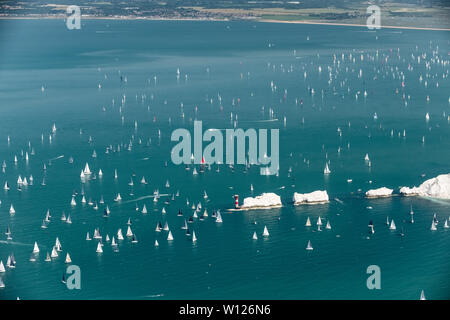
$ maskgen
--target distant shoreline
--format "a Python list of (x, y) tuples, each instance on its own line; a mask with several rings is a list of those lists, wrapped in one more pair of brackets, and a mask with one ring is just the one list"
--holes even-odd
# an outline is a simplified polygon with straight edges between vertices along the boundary
[[(319, 25), (344, 26), (349, 26), (366, 27), (367, 29), (367, 25), (363, 24), (338, 23), (330, 22), (318, 22), (305, 20), (305, 21), (294, 20), (290, 21), (282, 20), (257, 20), (260, 22), (276, 23), (297, 24)], [(415, 27), (401, 26), (397, 26), (381, 25), (381, 29), (399, 29), (418, 30), (441, 31), (450, 31), (450, 28), (445, 28), (423, 27)]]
[[(300, 20), (280, 20), (256, 18), (250, 17), (246, 19), (210, 18), (174, 18), (152, 17), (121, 16), (83, 16), (82, 14), (81, 19), (88, 20), (131, 20), (158, 21), (223, 21), (251, 21), (265, 23), (301, 24), (310, 25), (346, 26), (349, 27), (368, 27), (364, 24), (347, 23), (329, 22), (322, 22), (307, 20), (302, 21)], [(0, 20), (29, 20), (52, 19), (59, 19), (63, 20), (67, 18), (65, 15), (57, 16), (47, 16), (0, 16)], [(381, 29), (397, 29), (412, 30), (435, 31), (450, 31), (450, 28), (424, 27), (401, 26), (381, 25)]]

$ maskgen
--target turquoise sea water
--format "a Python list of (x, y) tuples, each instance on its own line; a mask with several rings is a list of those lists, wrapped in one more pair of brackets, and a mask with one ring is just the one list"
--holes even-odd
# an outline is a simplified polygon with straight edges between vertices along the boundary
[[(450, 202), (415, 198), (396, 197), (372, 200), (364, 199), (364, 191), (384, 186), (394, 188), (417, 185), (437, 175), (450, 172), (449, 80), (450, 32), (382, 29), (375, 32), (359, 27), (314, 26), (244, 22), (187, 22), (83, 20), (81, 30), (67, 30), (62, 20), (0, 20), (0, 161), (6, 160), (6, 173), (0, 173), (0, 186), (7, 180), (12, 190), (0, 192), (0, 259), (4, 261), (13, 252), (18, 266), (0, 275), (6, 286), (0, 292), (2, 299), (253, 299), (418, 299), (423, 289), (428, 299), (450, 299), (449, 229), (443, 229), (443, 221), (450, 216)], [(234, 171), (224, 164), (217, 173), (215, 165), (197, 176), (170, 161), (170, 133), (178, 127), (193, 129), (193, 119), (203, 120), (203, 128), (232, 128), (231, 112), (238, 128), (280, 128), (280, 170), (278, 176), (260, 176), (257, 165), (244, 172), (244, 166), (236, 166)], [(286, 205), (279, 209), (227, 213), (233, 205), (232, 195), (255, 196), (264, 192), (276, 192)], [(194, 245), (180, 228), (184, 219), (176, 215), (181, 208), (186, 218), (192, 215), (191, 204), (200, 202), (210, 215), (213, 209), (221, 209), (223, 224), (216, 223), (212, 217), (189, 225), (199, 239)], [(97, 240), (85, 241), (86, 232), (99, 228), (102, 236), (115, 236), (118, 228), (126, 231), (128, 217), (139, 242), (121, 241), (115, 253), (103, 237), (103, 254), (96, 254)], [(303, 193), (327, 189), (331, 199), (330, 204), (292, 207), (289, 203), (294, 191)], [(69, 290), (61, 282), (66, 251), (70, 253), (73, 263), (81, 268), (81, 290)], [(367, 290), (367, 266), (378, 265), (381, 270), (381, 290)], [(109, 218), (103, 218), (103, 205), (97, 211), (80, 201), (83, 190), (87, 200), (99, 201), (101, 194), (112, 211)], [(104, 178), (80, 182), (80, 173), (87, 161), (96, 174), (101, 167)], [(50, 252), (57, 236), (64, 250), (51, 262), (44, 262), (46, 251)], [(175, 240), (167, 242), (167, 232), (155, 232), (156, 222), (168, 223)], [(33, 174), (34, 184), (17, 191), (17, 178)], [(317, 231), (315, 223), (318, 217), (331, 222), (332, 230)], [(28, 261), (36, 240), (41, 250), (36, 262)], [(153, 193), (156, 188), (163, 195), (155, 205), (152, 198), (135, 200)], [(398, 229), (391, 232), (385, 224), (387, 215), (395, 220)], [(47, 229), (40, 228), (48, 208), (52, 217)], [(440, 220), (437, 231), (429, 230), (434, 212)], [(72, 225), (60, 221), (62, 211), (71, 215)], [(28, 142), (35, 151), (27, 164), (21, 151), (31, 153)], [(75, 189), (78, 193), (76, 208), (69, 205)], [(328, 158), (332, 174), (324, 176), (323, 169)], [(148, 207), (147, 216), (135, 210), (136, 205)], [(368, 235), (368, 221), (374, 221), (375, 234)], [(415, 213), (415, 224), (408, 223), (411, 205)], [(4, 232), (9, 225), (13, 240), (7, 241)], [(120, 203), (112, 201), (119, 191), (123, 199)], [(58, 129), (49, 142), (53, 122)], [(371, 167), (363, 160), (366, 153), (370, 154)], [(304, 250), (309, 239), (315, 250)], [(271, 236), (262, 238), (264, 225)], [(104, 153), (111, 144), (117, 152)], [(314, 227), (304, 227), (308, 216)], [(149, 185), (138, 183), (144, 175)], [(8, 214), (11, 203), (17, 214)], [(251, 240), (254, 230), (260, 239)], [(179, 189), (180, 196), (170, 200)], [(202, 198), (205, 189), (209, 199)], [(131, 177), (135, 186), (128, 186)]]

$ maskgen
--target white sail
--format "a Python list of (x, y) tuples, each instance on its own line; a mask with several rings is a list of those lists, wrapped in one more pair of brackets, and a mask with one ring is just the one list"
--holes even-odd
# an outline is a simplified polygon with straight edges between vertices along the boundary
[(96, 252), (98, 253), (102, 253), (103, 251), (102, 247), (100, 242), (99, 241), (97, 247)]
[(196, 242), (197, 240), (196, 236), (195, 231), (193, 231), (192, 238), (192, 242)]
[(323, 225), (322, 224), (321, 217), (319, 216), (316, 224), (319, 226)]
[(103, 173), (101, 169), (99, 169), (98, 175), (100, 179), (103, 175)]
[(83, 170), (84, 175), (90, 175), (91, 173), (88, 163), (86, 163), (84, 171)]
[(55, 247), (54, 246), (51, 253), (51, 257), (54, 258), (58, 257), (58, 253)]
[(307, 250), (313, 250), (313, 248), (309, 239), (306, 249)]
[(70, 256), (68, 252), (66, 255), (65, 263), (67, 263), (67, 264), (72, 262), (71, 258), (70, 257)]
[(331, 229), (331, 225), (329, 221), (327, 221), (326, 228), (326, 229), (330, 230)]
[(90, 241), (91, 240), (89, 232), (87, 232), (86, 239), (88, 241)]
[(11, 204), (9, 212), (11, 214), (15, 214), (16, 212), (14, 208), (13, 204)]
[(436, 225), (433, 219), (431, 226), (431, 230), (433, 231), (437, 230)]
[(127, 237), (131, 237), (133, 234), (130, 226), (128, 226), (126, 235)]
[(269, 236), (269, 233), (267, 227), (266, 226), (264, 227), (263, 236), (265, 236), (265, 237)]
[(218, 223), (222, 223), (223, 222), (222, 219), (221, 215), (219, 211), (217, 211), (216, 222)]
[(172, 241), (173, 240), (173, 236), (171, 232), (170, 230), (167, 238), (167, 240)]
[(305, 226), (309, 227), (310, 225), (311, 227), (311, 222), (309, 217), (308, 216)]
[(111, 242), (112, 247), (113, 246), (116, 246), (117, 245), (115, 239), (114, 235)]
[(446, 220), (444, 224), (444, 228), (449, 228), (448, 220)]
[(156, 239), (155, 241), (155, 247), (158, 247), (159, 245), (158, 241)]
[(324, 174), (330, 174), (331, 172), (331, 170), (329, 168), (328, 163), (327, 163), (324, 170)]
[(72, 206), (76, 206), (76, 204), (75, 197), (72, 197), (71, 204)]
[(0, 260), (0, 273), (5, 273), (6, 269), (5, 271), (5, 267), (2, 260)]
[(34, 244), (33, 253), (39, 253), (39, 251), (40, 251), (38, 246), (36, 241)]
[(257, 240), (258, 239), (257, 234), (258, 233), (254, 232), (252, 238), (253, 240)]
[(426, 300), (425, 293), (424, 295), (424, 290), (421, 291), (420, 300)]
[(392, 218), (389, 229), (392, 230), (396, 230), (396, 226), (394, 221)]

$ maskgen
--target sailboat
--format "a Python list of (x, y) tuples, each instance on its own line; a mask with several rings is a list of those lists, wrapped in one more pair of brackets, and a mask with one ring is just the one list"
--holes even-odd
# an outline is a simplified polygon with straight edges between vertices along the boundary
[(195, 231), (193, 231), (192, 236), (192, 242), (196, 242), (197, 240), (196, 236)]
[(331, 169), (330, 171), (329, 167), (327, 162), (324, 170), (324, 174), (326, 175), (331, 173)]
[(325, 228), (329, 230), (331, 229), (331, 226), (329, 221), (328, 220)]
[(53, 247), (51, 254), (51, 258), (55, 258), (58, 257), (58, 253), (55, 247)]
[(13, 204), (11, 204), (9, 212), (11, 215), (15, 214), (16, 212), (14, 208)]
[(434, 231), (436, 231), (437, 230), (436, 225), (433, 219), (431, 226), (431, 230)]
[(445, 220), (444, 227), (445, 228), (449, 228), (448, 220)]
[(308, 244), (307, 245), (306, 250), (310, 250), (309, 251), (313, 250), (313, 248), (311, 244), (310, 240), (308, 240)]
[(137, 243), (138, 242), (136, 237), (133, 233), (132, 240), (131, 242), (133, 243)]
[(7, 190), (5, 191), (10, 190), (10, 188), (8, 182), (6, 181), (4, 186), (4, 190)]
[(66, 284), (66, 282), (65, 273), (63, 273), (61, 282), (64, 284)]
[(320, 216), (319, 216), (316, 224), (319, 226), (323, 225), (322, 224), (322, 222)]
[(131, 237), (133, 234), (130, 226), (128, 226), (126, 235), (127, 237)]
[(186, 230), (188, 228), (187, 223), (185, 218), (183, 226), (182, 225), (181, 229)]
[(118, 229), (117, 234), (118, 241), (119, 240), (123, 240), (124, 238), (122, 233), (122, 229)]
[(71, 206), (76, 206), (76, 204), (75, 197), (72, 197), (71, 204)]
[(159, 245), (158, 241), (156, 239), (155, 241), (155, 247), (158, 247)]
[(88, 241), (92, 240), (90, 236), (89, 232), (87, 232), (86, 239)]
[(142, 213), (145, 214), (147, 213), (147, 209), (145, 203), (143, 206)]
[(141, 184), (147, 184), (145, 177), (143, 176), (141, 180)]
[(424, 295), (424, 290), (422, 290), (420, 296), (420, 300), (426, 300), (425, 293)]
[(39, 251), (40, 251), (38, 246), (36, 241), (34, 244), (33, 253), (39, 253)]
[(311, 226), (311, 222), (309, 217), (307, 217), (307, 220), (305, 226), (310, 227)]
[(62, 249), (60, 241), (58, 237), (57, 237), (55, 241), (55, 247), (58, 251), (62, 251)]
[(166, 220), (163, 230), (165, 231), (169, 231), (169, 228), (168, 223)]
[(68, 264), (72, 262), (71, 258), (70, 257), (69, 253), (67, 253), (66, 256), (65, 263)]
[(86, 163), (84, 171), (83, 170), (84, 175), (90, 175), (91, 173), (88, 163)]
[(216, 221), (217, 223), (221, 223), (223, 222), (219, 209), (216, 214)]
[(394, 221), (392, 218), (389, 229), (392, 230), (396, 230), (396, 226)]
[(269, 235), (269, 233), (267, 227), (266, 226), (264, 227), (263, 236), (268, 237)]
[(49, 252), (47, 252), (45, 261), (48, 262), (52, 261), (51, 260), (51, 258)]
[(258, 239), (257, 234), (258, 233), (254, 232), (252, 238), (253, 240), (257, 240)]
[(171, 232), (170, 230), (167, 238), (168, 241), (172, 241), (173, 240), (173, 236)]
[(0, 260), (0, 273), (5, 273), (6, 272), (5, 267), (2, 260)]
[(115, 237), (114, 236), (112, 237), (111, 246), (116, 246), (117, 244), (115, 240)]
[(0, 288), (5, 288), (5, 285), (2, 279), (0, 277)]
[(102, 253), (103, 251), (102, 247), (100, 242), (98, 242), (97, 249), (96, 248), (96, 253)]

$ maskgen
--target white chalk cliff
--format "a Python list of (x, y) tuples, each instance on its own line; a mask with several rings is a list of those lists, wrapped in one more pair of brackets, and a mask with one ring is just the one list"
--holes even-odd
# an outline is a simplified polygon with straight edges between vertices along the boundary
[(418, 187), (413, 187), (411, 188), (407, 187), (403, 187), (400, 189), (400, 193), (405, 196), (420, 196), (437, 198), (442, 199), (450, 199), (450, 173), (448, 174), (443, 174), (431, 179), (427, 180)]
[(294, 205), (305, 204), (312, 204), (325, 203), (329, 202), (329, 197), (327, 193), (327, 191), (322, 191), (318, 190), (320, 191), (316, 191), (309, 193), (308, 193), (303, 194), (294, 192), (293, 199)]
[(381, 187), (383, 188), (374, 189), (367, 191), (365, 195), (369, 198), (375, 198), (388, 197), (392, 195), (393, 191), (393, 189), (385, 188), (387, 187)]
[(244, 199), (243, 204), (240, 208), (242, 209), (259, 208), (267, 208), (280, 207), (282, 206), (281, 197), (274, 193), (264, 193), (260, 195), (255, 197), (248, 197)]

